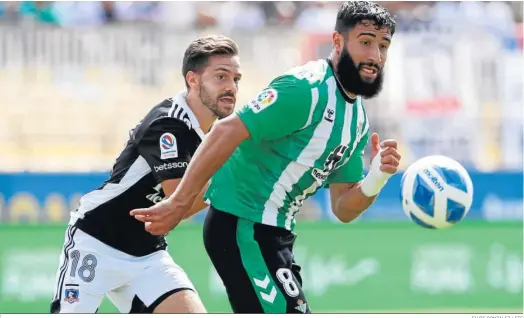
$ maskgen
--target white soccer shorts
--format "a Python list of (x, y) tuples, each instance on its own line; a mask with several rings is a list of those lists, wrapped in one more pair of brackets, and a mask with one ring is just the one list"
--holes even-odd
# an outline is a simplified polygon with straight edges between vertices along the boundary
[(196, 292), (195, 288), (182, 268), (177, 265), (166, 251), (159, 251), (143, 257), (135, 257), (117, 250), (101, 242), (75, 227), (69, 226), (65, 235), (65, 244), (60, 256), (60, 264), (56, 277), (56, 287), (53, 299), (51, 312), (60, 313), (95, 313), (106, 295), (122, 313), (130, 313), (133, 303), (137, 302), (149, 307), (158, 299), (173, 291), (188, 289)]

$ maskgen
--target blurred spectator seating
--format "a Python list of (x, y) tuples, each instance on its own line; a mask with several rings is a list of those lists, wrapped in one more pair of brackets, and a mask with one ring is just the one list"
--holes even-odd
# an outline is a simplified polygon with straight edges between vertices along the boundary
[[(275, 76), (309, 59), (325, 57), (331, 48), (331, 26), (323, 16), (333, 16), (338, 3), (312, 2), (197, 3), (99, 2), (83, 5), (66, 2), (20, 3), (5, 2), (0, 6), (0, 50), (0, 170), (74, 171), (106, 170), (124, 145), (128, 132), (154, 104), (184, 88), (180, 64), (186, 45), (196, 37), (211, 33), (225, 33), (239, 43), (244, 76), (240, 86), (238, 105), (249, 100)], [(511, 114), (522, 110), (522, 32), (516, 32), (519, 17), (508, 3), (484, 3), (480, 4), (419, 2), (415, 3), (395, 2), (383, 3), (399, 15), (399, 29), (390, 53), (384, 92), (377, 98), (366, 102), (374, 131), (400, 139), (405, 155), (405, 165), (420, 156), (436, 152), (456, 156), (468, 165), (482, 170), (522, 168), (522, 141), (514, 136), (522, 136), (522, 121)], [(66, 13), (75, 8), (76, 15)], [(186, 17), (178, 21), (174, 16)]]

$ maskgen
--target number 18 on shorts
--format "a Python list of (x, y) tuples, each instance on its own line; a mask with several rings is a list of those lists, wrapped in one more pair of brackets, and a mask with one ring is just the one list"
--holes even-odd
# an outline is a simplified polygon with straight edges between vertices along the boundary
[(105, 295), (116, 306), (121, 313), (147, 313), (152, 311), (161, 298), (177, 291), (189, 289), (195, 291), (194, 287), (184, 271), (176, 264), (164, 249), (145, 256), (137, 257), (129, 255), (108, 246), (75, 227), (69, 226), (66, 232), (64, 248), (60, 257), (60, 263), (56, 278), (56, 287), (50, 310), (51, 313), (96, 313)]

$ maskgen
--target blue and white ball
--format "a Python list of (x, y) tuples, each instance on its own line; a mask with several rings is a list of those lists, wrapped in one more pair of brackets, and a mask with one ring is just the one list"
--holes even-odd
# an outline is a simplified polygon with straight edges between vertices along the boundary
[(401, 196), (403, 209), (407, 216), (415, 223), (426, 228), (437, 229), (448, 228), (463, 219), (469, 211), (473, 200), (473, 187), (471, 179), (465, 168), (455, 160), (444, 156), (429, 156), (418, 160), (409, 166), (403, 175), (401, 182)]

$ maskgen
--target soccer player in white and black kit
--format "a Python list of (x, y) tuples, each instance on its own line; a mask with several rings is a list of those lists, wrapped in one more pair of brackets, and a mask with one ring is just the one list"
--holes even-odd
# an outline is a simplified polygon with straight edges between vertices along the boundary
[[(234, 109), (240, 75), (237, 45), (231, 40), (222, 36), (212, 36), (194, 40), (185, 51), (182, 71), (186, 84), (186, 90), (157, 104), (131, 132), (125, 148), (115, 162), (109, 178), (101, 187), (82, 196), (78, 209), (71, 213), (56, 279), (56, 288), (50, 309), (51, 313), (96, 313), (104, 296), (108, 297), (122, 313), (204, 313), (205, 309), (193, 285), (183, 270), (176, 264), (168, 253), (165, 237), (152, 235), (145, 230), (144, 224), (128, 214), (132, 209), (152, 206), (175, 191), (193, 154), (215, 120), (230, 115)], [(200, 196), (186, 217), (203, 209), (205, 204)]]

